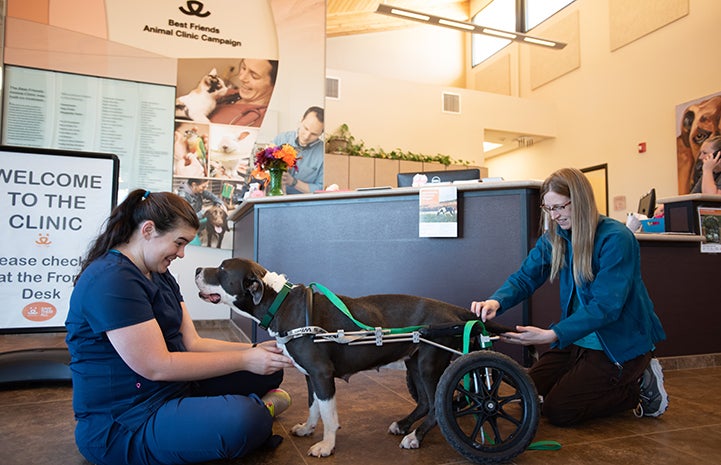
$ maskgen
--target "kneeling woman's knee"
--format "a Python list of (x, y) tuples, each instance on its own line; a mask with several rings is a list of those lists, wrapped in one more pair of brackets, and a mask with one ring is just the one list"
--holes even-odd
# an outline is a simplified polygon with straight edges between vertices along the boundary
[(542, 407), (542, 414), (552, 425), (562, 427), (570, 426), (582, 420), (582, 415), (577, 408), (571, 408), (569, 405), (562, 402), (554, 402), (553, 398), (545, 398)]

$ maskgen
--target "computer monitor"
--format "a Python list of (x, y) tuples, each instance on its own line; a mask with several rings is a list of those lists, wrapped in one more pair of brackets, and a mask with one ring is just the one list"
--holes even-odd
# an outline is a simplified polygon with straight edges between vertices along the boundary
[(414, 175), (421, 174), (427, 176), (428, 184), (436, 183), (457, 181), (476, 180), (480, 180), (480, 170), (476, 168), (472, 169), (468, 169), (437, 171), (411, 172), (397, 173), (397, 183), (398, 187), (412, 187)]
[(655, 190), (653, 187), (649, 192), (645, 194), (640, 198), (638, 208), (638, 213), (652, 219), (655, 210), (656, 198)]

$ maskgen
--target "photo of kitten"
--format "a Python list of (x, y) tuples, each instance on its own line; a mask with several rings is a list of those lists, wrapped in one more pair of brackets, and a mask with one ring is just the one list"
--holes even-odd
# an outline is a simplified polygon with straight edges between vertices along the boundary
[(187, 119), (200, 122), (209, 122), (208, 117), (216, 107), (217, 103), (217, 99), (222, 97), (227, 93), (228, 89), (223, 79), (219, 77), (215, 68), (214, 68), (201, 79), (196, 88), (185, 95), (176, 98), (175, 113), (176, 118), (181, 119)]

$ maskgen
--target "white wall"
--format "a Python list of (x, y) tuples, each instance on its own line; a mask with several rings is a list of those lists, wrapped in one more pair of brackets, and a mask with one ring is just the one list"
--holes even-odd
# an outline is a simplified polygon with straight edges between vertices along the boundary
[[(556, 135), (556, 110), (554, 104), (458, 88), (405, 81), (329, 68), (327, 74), (340, 79), (341, 96), (339, 100), (326, 99), (326, 126), (329, 133), (343, 123), (348, 124), (352, 134), (358, 140), (362, 140), (367, 146), (387, 150), (400, 149), (428, 155), (445, 154), (455, 159), (483, 165), (483, 155), (482, 146), (485, 128), (510, 130), (551, 137)], [(461, 94), (461, 114), (442, 113), (442, 91)]]
[(357, 35), (335, 37), (326, 41), (326, 61), (329, 68), (340, 69), (362, 74), (369, 74), (377, 77), (421, 83), (452, 86), (462, 86), (464, 81), (465, 65), (462, 52), (465, 38), (463, 33), (451, 29), (434, 26), (422, 25), (399, 30)]

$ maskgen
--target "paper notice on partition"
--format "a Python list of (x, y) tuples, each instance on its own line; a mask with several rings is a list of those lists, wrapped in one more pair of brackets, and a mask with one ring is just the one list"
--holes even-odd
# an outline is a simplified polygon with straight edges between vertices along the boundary
[(440, 186), (436, 187), (426, 187), (419, 190), (419, 237), (457, 237), (458, 212), (457, 189), (455, 186)]
[(701, 242), (701, 253), (721, 253), (721, 239), (720, 235), (721, 215), (721, 208), (698, 207), (699, 229), (701, 235), (705, 237), (705, 242)]

